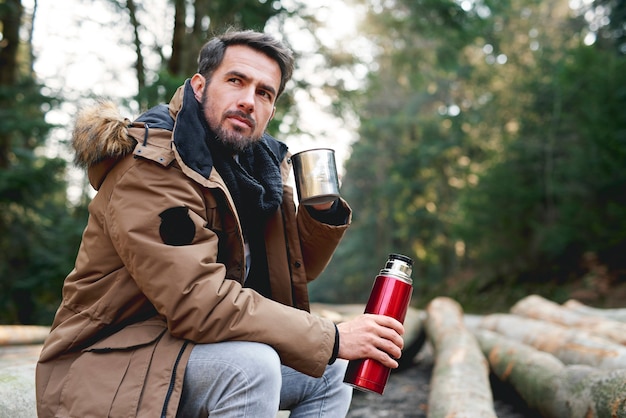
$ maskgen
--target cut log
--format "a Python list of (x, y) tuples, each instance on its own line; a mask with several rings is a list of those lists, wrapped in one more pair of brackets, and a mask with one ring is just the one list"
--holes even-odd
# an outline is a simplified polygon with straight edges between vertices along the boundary
[(427, 335), (433, 347), (435, 359), (429, 396), (428, 418), (446, 418), (450, 417), (461, 418), (465, 417), (469, 418), (480, 417), (487, 418), (496, 417), (491, 389), (489, 381), (489, 369), (485, 358), (474, 336), (464, 325), (462, 308), (456, 301), (445, 297), (439, 297), (432, 300), (428, 305), (426, 309), (427, 316), (425, 326)]
[(608, 309), (604, 309), (591, 307), (573, 299), (564, 302), (563, 306), (567, 308), (584, 314), (597, 316), (613, 320), (622, 322), (626, 322), (626, 309), (622, 308)]
[(561, 305), (537, 295), (530, 295), (517, 302), (511, 309), (511, 313), (531, 318), (552, 322), (566, 326), (584, 330), (596, 335), (610, 339), (621, 344), (626, 344), (626, 323), (604, 318), (600, 316), (585, 314), (569, 309)]
[(2, 325), (0, 328), (0, 346), (14, 345), (37, 344), (42, 343), (48, 335), (50, 331), (50, 327), (42, 326), (18, 325)]
[(404, 345), (401, 358), (397, 360), (399, 365), (397, 369), (392, 370), (391, 372), (402, 371), (414, 365), (414, 359), (423, 347), (426, 340), (426, 334), (424, 325), (426, 314), (423, 310), (420, 310), (410, 307), (407, 312), (404, 322), (405, 333), (403, 337), (404, 341)]
[(539, 350), (550, 353), (566, 364), (584, 364), (603, 369), (626, 368), (626, 347), (611, 340), (599, 337), (586, 331), (567, 327), (558, 324), (511, 314), (493, 314), (484, 316), (478, 328), (493, 331), (512, 339), (529, 345)]
[(476, 330), (475, 335), (484, 353), (488, 358), (491, 369), (500, 380), (510, 383), (531, 409), (535, 409), (545, 418), (588, 418), (599, 417), (626, 418), (626, 369), (610, 370), (600, 370), (586, 365), (565, 365), (551, 354), (543, 352), (505, 337), (499, 334), (485, 330)]

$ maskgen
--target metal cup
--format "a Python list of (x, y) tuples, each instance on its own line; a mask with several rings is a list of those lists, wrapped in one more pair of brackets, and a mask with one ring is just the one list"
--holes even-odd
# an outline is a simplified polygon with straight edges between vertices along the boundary
[(294, 170), (295, 181), (299, 202), (305, 205), (314, 205), (326, 203), (336, 200), (339, 196), (339, 187), (338, 178), (334, 154), (334, 150), (326, 148), (320, 148), (300, 152), (295, 154), (291, 157)]

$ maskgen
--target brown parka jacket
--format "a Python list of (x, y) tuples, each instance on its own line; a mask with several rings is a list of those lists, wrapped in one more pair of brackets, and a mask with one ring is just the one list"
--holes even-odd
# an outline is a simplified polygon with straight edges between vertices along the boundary
[[(242, 286), (245, 268), (244, 244), (236, 208), (222, 179), (212, 166), (203, 138), (193, 128), (198, 112), (188, 82), (180, 88), (168, 106), (160, 107), (174, 125), (164, 127), (160, 118), (131, 123), (121, 117), (113, 105), (102, 103), (81, 113), (75, 127), (73, 139), (77, 162), (88, 167), (88, 178), (97, 192), (89, 207), (90, 214), (74, 268), (64, 282), (62, 302), (40, 356), (36, 372), (38, 417), (174, 417), (179, 403), (186, 364), (193, 344), (233, 340), (258, 341), (274, 347), (284, 364), (312, 376), (321, 376), (332, 354), (336, 330), (332, 322), (308, 313), (307, 283), (322, 273), (351, 220), (348, 205), (341, 201), (348, 215), (346, 225), (334, 226), (316, 221), (306, 210), (297, 210), (287, 179), (291, 170), (288, 152), (282, 157), (283, 203), (267, 223), (265, 236), (272, 300)], [(166, 245), (160, 231), (163, 211), (173, 208), (183, 215), (180, 225), (190, 242)], [(285, 146), (267, 135), (262, 139), (286, 153)]]

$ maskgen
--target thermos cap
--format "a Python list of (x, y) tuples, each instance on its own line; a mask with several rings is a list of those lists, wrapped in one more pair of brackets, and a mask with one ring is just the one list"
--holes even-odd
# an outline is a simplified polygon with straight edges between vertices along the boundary
[(391, 274), (397, 276), (402, 279), (410, 283), (412, 282), (411, 276), (412, 270), (413, 260), (409, 257), (404, 255), (392, 253), (389, 256), (384, 268), (381, 270), (381, 274)]

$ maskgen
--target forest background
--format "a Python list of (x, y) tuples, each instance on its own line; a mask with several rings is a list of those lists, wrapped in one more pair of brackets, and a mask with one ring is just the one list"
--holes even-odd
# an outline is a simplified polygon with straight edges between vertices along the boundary
[[(196, 53), (207, 37), (229, 26), (267, 31), (286, 41), (298, 53), (298, 67), (268, 131), (288, 144), (302, 139), (314, 148), (316, 136), (336, 137), (338, 124), (353, 133), (345, 160), (342, 156), (342, 194), (354, 208), (353, 224), (324, 274), (310, 287), (313, 301), (332, 303), (365, 303), (373, 280), (390, 253), (402, 253), (415, 259), (413, 304), (421, 308), (434, 295), (448, 295), (460, 301), (468, 312), (490, 312), (505, 308), (528, 293), (538, 293), (560, 302), (572, 296), (600, 307), (625, 306), (626, 296), (626, 2), (618, 0), (344, 0), (340, 20), (359, 22), (355, 35), (332, 40), (325, 24), (337, 9), (322, 1), (313, 6), (305, 0), (95, 0), (83, 3), (108, 10), (109, 22), (92, 15), (93, 22), (110, 28), (104, 41), (119, 45), (120, 50), (110, 56), (111, 62), (130, 56), (133, 87), (119, 89), (115, 101), (131, 117), (155, 104), (168, 101), (176, 87), (195, 72)], [(96, 86), (80, 98), (66, 86), (47, 83), (37, 70), (38, 51), (33, 46), (33, 34), (46, 17), (37, 14), (37, 0), (0, 0), (0, 324), (49, 324), (59, 302), (62, 281), (73, 266), (93, 191), (73, 167), (68, 143), (72, 126), (54, 119), (60, 108), (71, 115), (86, 101), (103, 95)], [(304, 102), (313, 103), (328, 116), (319, 120), (320, 132), (307, 133)], [(109, 74), (112, 86), (120, 79), (114, 72)], [(77, 25), (91, 23), (84, 16)]]

